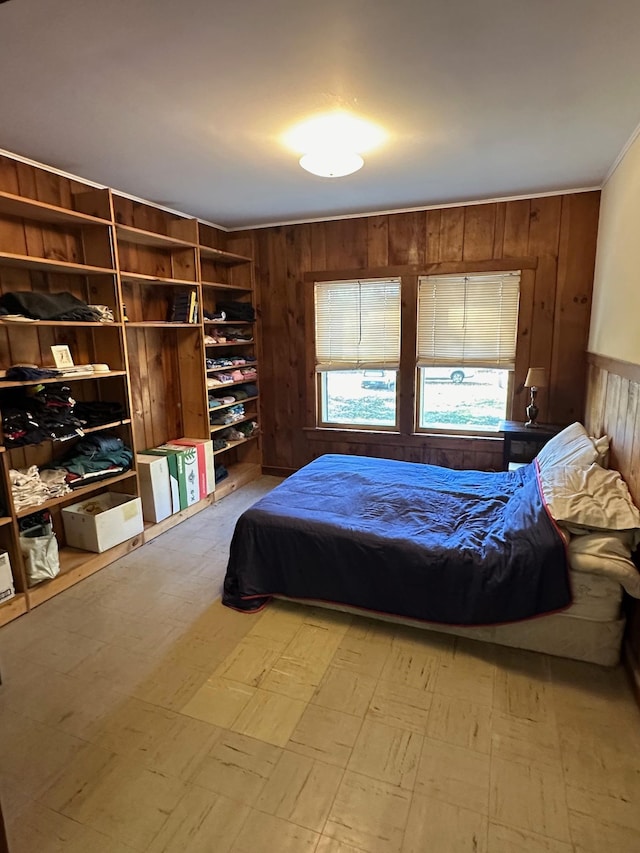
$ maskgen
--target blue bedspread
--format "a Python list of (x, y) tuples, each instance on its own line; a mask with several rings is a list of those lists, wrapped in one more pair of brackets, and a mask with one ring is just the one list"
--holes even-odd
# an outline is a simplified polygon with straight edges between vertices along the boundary
[(258, 609), (272, 594), (340, 603), (405, 617), (457, 625), (493, 624), (519, 620), (567, 607), (572, 602), (565, 547), (543, 504), (534, 463), (514, 472), (492, 473), (453, 470), (434, 466), (346, 455), (325, 455), (299, 470), (237, 519), (224, 586), (223, 603), (244, 610)]

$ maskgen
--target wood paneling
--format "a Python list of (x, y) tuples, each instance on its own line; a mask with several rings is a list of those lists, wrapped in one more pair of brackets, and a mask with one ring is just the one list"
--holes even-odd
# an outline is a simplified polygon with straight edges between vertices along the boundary
[(546, 366), (552, 383), (538, 395), (542, 421), (562, 423), (581, 418), (584, 404), (586, 356), (599, 200), (599, 192), (510, 201), (261, 229), (230, 236), (253, 241), (244, 251), (255, 258), (262, 324), (261, 392), (264, 405), (263, 420), (264, 465), (285, 471), (299, 468), (321, 452), (358, 452), (409, 460), (429, 461), (456, 467), (500, 468), (496, 441), (475, 439), (473, 452), (464, 439), (442, 436), (372, 436), (336, 430), (317, 438), (305, 428), (313, 425), (315, 410), (308, 359), (312, 347), (313, 325), (305, 308), (305, 294), (312, 286), (307, 274), (325, 272), (325, 279), (340, 271), (395, 267), (398, 275), (409, 265), (414, 273), (435, 264), (447, 264), (438, 271), (474, 271), (525, 267), (511, 417), (524, 417), (525, 395), (522, 384), (528, 366)]
[[(587, 392), (584, 422), (590, 433), (598, 436), (604, 433), (610, 437), (610, 466), (620, 471), (636, 503), (640, 506), (640, 366), (589, 354)], [(640, 602), (628, 602), (628, 622), (625, 647), (627, 663), (634, 681), (637, 695), (640, 702)]]

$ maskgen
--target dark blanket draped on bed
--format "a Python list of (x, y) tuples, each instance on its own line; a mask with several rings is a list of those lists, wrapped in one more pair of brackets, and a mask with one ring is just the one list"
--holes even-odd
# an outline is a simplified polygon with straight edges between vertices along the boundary
[(223, 603), (242, 610), (256, 610), (273, 594), (340, 603), (405, 617), (457, 625), (477, 625), (514, 621), (565, 608), (572, 600), (564, 545), (543, 504), (534, 463), (514, 472), (492, 473), (453, 470), (427, 465), (344, 455), (325, 455), (297, 472), (249, 509), (237, 520), (224, 587)]

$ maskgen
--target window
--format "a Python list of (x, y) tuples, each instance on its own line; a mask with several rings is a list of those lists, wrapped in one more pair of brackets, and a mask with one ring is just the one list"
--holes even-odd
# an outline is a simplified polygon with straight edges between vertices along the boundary
[(508, 392), (515, 361), (520, 276), (518, 272), (420, 277), (418, 287), (417, 352), (418, 375), (418, 425), (420, 429), (497, 430), (500, 419), (505, 418)]
[(319, 394), (319, 422), (323, 425), (344, 425), (381, 428), (397, 428), (396, 380), (400, 357), (400, 278), (315, 282), (315, 365)]
[[(396, 278), (370, 278), (314, 282), (315, 362), (318, 426), (398, 431), (407, 434), (420, 430), (495, 431), (508, 412), (515, 362), (520, 286), (519, 271), (456, 275), (417, 276), (415, 272)], [(403, 407), (399, 405), (401, 384), (403, 393)]]

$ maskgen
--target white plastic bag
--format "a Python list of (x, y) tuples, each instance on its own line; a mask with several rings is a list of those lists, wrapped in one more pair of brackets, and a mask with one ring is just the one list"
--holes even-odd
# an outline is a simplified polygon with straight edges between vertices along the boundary
[(33, 537), (20, 536), (20, 546), (25, 562), (28, 585), (31, 586), (54, 577), (58, 575), (60, 570), (58, 546), (56, 535), (52, 531), (49, 535)]

